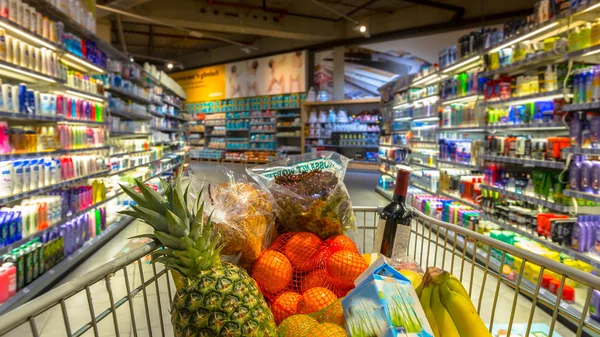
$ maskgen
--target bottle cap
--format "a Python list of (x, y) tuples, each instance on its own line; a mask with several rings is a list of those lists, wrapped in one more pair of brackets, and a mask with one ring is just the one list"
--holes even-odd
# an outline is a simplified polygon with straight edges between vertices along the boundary
[(409, 183), (410, 175), (410, 168), (406, 167), (406, 168), (402, 167), (404, 168), (401, 168), (397, 171), (396, 182), (394, 190), (394, 195), (405, 196), (406, 196)]

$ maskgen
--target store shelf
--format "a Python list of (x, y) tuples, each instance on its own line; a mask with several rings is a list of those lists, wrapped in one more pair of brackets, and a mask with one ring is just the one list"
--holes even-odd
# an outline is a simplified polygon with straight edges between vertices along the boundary
[(471, 201), (463, 199), (451, 193), (440, 191), (438, 191), (438, 195), (446, 197), (457, 201), (474, 209), (480, 210), (482, 207), (476, 204)]
[(31, 283), (22, 289), (4, 303), (0, 305), (0, 315), (9, 312), (9, 311), (26, 303), (50, 288), (70, 271), (80, 265), (89, 256), (98, 251), (98, 249), (109, 241), (124, 228), (134, 221), (134, 217), (124, 216), (118, 222), (114, 223), (105, 229), (102, 233), (83, 244), (83, 246), (60, 262), (52, 268), (48, 270)]
[(441, 103), (443, 105), (448, 105), (462, 103), (466, 103), (476, 101), (482, 99), (483, 97), (478, 94), (474, 94), (472, 95), (465, 95), (465, 96), (450, 98), (452, 99), (442, 100)]
[(247, 132), (251, 130), (249, 129), (227, 129), (226, 127), (226, 131), (229, 132)]
[(488, 161), (518, 164), (528, 167), (543, 167), (557, 169), (565, 169), (565, 163), (563, 162), (552, 161), (516, 158), (500, 156), (490, 155), (480, 155), (480, 158)]
[(395, 179), (396, 177), (396, 175), (395, 175), (390, 172), (380, 169), (379, 168), (379, 172), (383, 174), (391, 177)]
[(507, 105), (515, 105), (529, 103), (538, 101), (542, 101), (551, 100), (556, 98), (560, 98), (564, 97), (563, 92), (558, 90), (554, 91), (524, 96), (517, 97), (513, 97), (503, 100), (483, 101), (478, 104), (482, 107), (490, 106)]
[(8, 160), (22, 158), (34, 158), (46, 156), (80, 153), (96, 151), (110, 150), (110, 146), (102, 146), (98, 147), (80, 149), (66, 150), (46, 151), (34, 152), (22, 153), (0, 154), (0, 160)]
[(111, 109), (108, 109), (110, 115), (112, 115), (122, 117), (131, 120), (148, 120), (152, 118), (150, 115), (137, 113), (133, 112), (115, 110)]
[(298, 139), (302, 137), (300, 136), (282, 136), (276, 135), (277, 138), (285, 138)]
[(380, 131), (332, 131), (332, 133), (343, 134), (345, 133), (350, 134), (354, 134), (371, 133), (380, 133)]
[(534, 123), (512, 124), (504, 124), (488, 125), (486, 128), (487, 131), (496, 131), (500, 130), (519, 131), (540, 131), (538, 132), (553, 131), (568, 130), (568, 126), (561, 122), (548, 122), (544, 123)]
[(600, 202), (600, 195), (599, 195), (569, 189), (563, 190), (563, 195), (573, 197), (595, 202)]
[(420, 117), (414, 117), (412, 118), (412, 122), (435, 122), (439, 121), (439, 116), (422, 116)]
[(399, 164), (407, 165), (407, 163), (403, 162), (399, 162), (388, 158), (379, 156), (378, 159), (382, 161), (396, 165), (401, 165)]
[[(437, 170), (437, 167), (428, 165), (426, 164), (421, 163), (411, 160), (410, 165), (413, 165), (421, 167), (426, 169), (430, 169)], [(400, 164), (399, 162), (398, 164)]]
[(146, 149), (148, 150), (143, 150), (127, 152), (112, 154), (111, 153), (110, 157), (118, 157), (122, 156), (131, 155), (152, 151), (152, 149)]
[(50, 76), (42, 73), (1, 60), (0, 61), (0, 73), (2, 76), (30, 83), (38, 83), (43, 84), (52, 83), (50, 84), (57, 83), (64, 84), (65, 81), (57, 77)]
[(381, 195), (390, 201), (392, 201), (393, 196), (392, 193), (385, 190), (379, 186), (376, 186), (375, 190)]
[(378, 146), (372, 145), (312, 145), (306, 144), (306, 146), (319, 147), (339, 148), (354, 148), (374, 149), (378, 149)]
[(437, 162), (440, 163), (458, 167), (462, 167), (467, 168), (473, 170), (478, 170), (479, 168), (478, 166), (473, 164), (465, 163), (449, 160), (441, 159), (437, 159)]
[(559, 49), (557, 50), (552, 50), (547, 52), (537, 53), (535, 55), (527, 57), (527, 58), (499, 68), (481, 73), (478, 75), (484, 77), (491, 77), (498, 74), (505, 74), (512, 75), (520, 73), (524, 70), (529, 70), (534, 67), (537, 67), (541, 65), (550, 64), (562, 58), (565, 51), (565, 49)]
[(360, 104), (375, 104), (375, 103), (379, 104), (380, 102), (380, 98), (362, 98), (364, 99), (350, 100), (341, 100), (321, 101), (317, 101), (309, 102), (307, 101), (303, 102), (303, 105), (308, 106), (316, 106), (337, 105)]
[(9, 120), (26, 122), (33, 121), (59, 122), (85, 124), (93, 124), (104, 125), (108, 123), (105, 121), (101, 122), (88, 120), (68, 119), (63, 116), (59, 115), (45, 115), (35, 114), (21, 113), (17, 113), (6, 111), (0, 111), (0, 118), (3, 120)]
[(492, 222), (506, 230), (511, 231), (558, 252), (566, 254), (577, 260), (585, 262), (597, 268), (600, 268), (600, 260), (590, 253), (579, 252), (569, 247), (563, 246), (553, 242), (535, 233), (530, 232), (517, 226), (503, 222), (483, 211), (481, 214), (482, 219)]
[(164, 99), (163, 98), (162, 103), (163, 103), (174, 107), (178, 109), (181, 109), (181, 106), (177, 104), (170, 102)]
[(593, 103), (572, 104), (568, 104), (564, 105), (562, 110), (565, 111), (590, 111), (599, 110), (600, 108), (600, 102), (591, 102)]
[[(257, 133), (270, 134), (274, 134), (277, 132), (275, 131), (265, 131), (253, 130), (249, 130), (250, 133)], [(228, 131), (230, 131), (229, 129)], [(247, 129), (246, 131), (248, 131)]]
[(152, 127), (154, 128), (150, 128), (153, 130), (170, 133), (176, 133), (183, 132), (186, 130), (171, 128), (162, 128)]
[(144, 104), (152, 104), (152, 101), (149, 99), (123, 90), (119, 88), (113, 87), (107, 87), (106, 90), (111, 93), (122, 98), (131, 100)]
[(108, 98), (104, 95), (102, 94), (92, 93), (67, 85), (65, 85), (65, 93), (68, 95), (76, 96), (80, 98), (87, 99), (89, 99), (102, 102), (108, 102)]
[(151, 135), (150, 133), (144, 133), (126, 132), (110, 131), (110, 136), (113, 137), (147, 137)]
[(260, 141), (250, 140), (250, 143), (275, 143), (275, 140), (265, 141)]
[(536, 197), (528, 196), (503, 189), (482, 184), (481, 183), (481, 188), (493, 191), (498, 193), (501, 195), (517, 200), (529, 202), (550, 209), (561, 212), (566, 213), (573, 211), (572, 207), (567, 206), (546, 200)]
[(579, 154), (587, 155), (600, 156), (600, 148), (582, 148), (572, 147), (568, 149), (568, 153)]
[(131, 167), (115, 171), (111, 171), (108, 175), (109, 176), (119, 175), (125, 172), (126, 172), (142, 167), (146, 167), (150, 165), (166, 159), (172, 159), (166, 156), (164, 156), (158, 159), (153, 160), (147, 163), (145, 163)]
[(482, 133), (486, 132), (486, 130), (485, 126), (464, 126), (462, 127), (441, 127), (437, 129), (438, 133), (445, 132), (453, 132), (478, 133)]
[(421, 186), (412, 182), (410, 182), (410, 186), (417, 188), (425, 192), (434, 196), (435, 196), (437, 195), (438, 194), (429, 189)]
[(249, 148), (251, 149), (247, 149), (244, 151), (250, 151), (267, 152), (277, 152), (277, 150), (275, 149), (255, 149)]
[(298, 114), (293, 114), (289, 115), (277, 115), (276, 118), (298, 118), (302, 115)]
[(24, 192), (9, 196), (0, 198), (0, 205), (4, 205), (10, 202), (37, 195), (52, 191), (59, 188), (68, 186), (75, 183), (82, 182), (88, 179), (103, 176), (108, 174), (109, 170), (104, 170), (89, 175), (80, 177), (55, 184), (40, 188), (30, 191)]

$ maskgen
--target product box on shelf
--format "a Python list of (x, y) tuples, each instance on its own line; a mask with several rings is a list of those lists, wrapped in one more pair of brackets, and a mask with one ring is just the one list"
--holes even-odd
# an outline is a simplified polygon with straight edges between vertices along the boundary
[(386, 263), (378, 260), (357, 278), (358, 285), (342, 301), (342, 305), (347, 322), (347, 331), (350, 337), (369, 336), (396, 337), (401, 331), (406, 336), (434, 336), (416, 293), (410, 281)]

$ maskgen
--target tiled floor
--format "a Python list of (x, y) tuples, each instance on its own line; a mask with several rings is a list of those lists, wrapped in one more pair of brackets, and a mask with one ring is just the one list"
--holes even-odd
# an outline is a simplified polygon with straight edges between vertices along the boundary
[[(134, 296), (131, 304), (126, 300), (116, 311), (116, 315), (109, 313), (97, 326), (98, 336), (173, 336), (170, 322), (169, 305), (175, 288), (172, 282), (167, 287), (167, 277), (164, 273), (158, 280), (158, 286), (153, 282)], [(113, 294), (113, 302), (118, 303), (127, 293), (127, 280), (132, 291), (141, 286), (143, 280), (147, 282), (155, 275), (153, 267), (147, 260), (139, 260), (128, 266), (126, 276), (124, 270), (119, 270), (107, 280), (101, 280), (89, 288), (93, 311), (96, 316), (109, 309), (111, 304), (107, 285), (108, 281)], [(495, 294), (498, 298), (494, 312), (494, 324), (506, 324), (510, 321), (515, 291), (502, 283), (496, 292), (496, 278), (488, 277), (483, 285), (484, 272), (476, 267), (473, 273), (472, 298), (477, 307), (481, 298), (481, 316), (485, 322), (489, 323), (494, 306)], [(122, 254), (126, 254), (144, 243), (142, 240), (132, 241), (127, 238), (135, 235), (148, 232), (151, 227), (135, 221), (73, 272), (65, 278), (62, 284), (82, 277), (108, 261)], [(379, 175), (349, 172), (345, 181), (354, 206), (379, 206), (384, 205), (388, 202), (373, 190)], [(91, 321), (90, 306), (85, 289), (64, 302), (72, 333), (88, 324), (88, 330), (81, 336), (96, 336)], [(45, 337), (68, 336), (60, 304), (55, 306), (35, 318), (35, 324), (40, 336)], [(370, 213), (358, 213), (356, 225), (360, 228), (353, 235), (363, 251), (371, 251), (376, 218)], [(528, 321), (531, 309), (531, 301), (518, 294), (513, 317), (515, 323), (524, 323)], [(195, 175), (213, 181), (223, 176), (216, 170), (214, 165), (194, 163), (192, 169)], [(423, 265), (433, 265), (435, 250), (431, 249), (428, 255), (426, 246), (421, 257), (421, 243), (416, 240), (411, 243), (420, 245), (416, 250), (410, 249), (411, 254), (416, 251), (415, 259)], [(435, 261), (437, 267), (451, 268), (452, 254), (448, 252), (438, 249)], [(533, 317), (534, 322), (550, 324), (551, 317), (537, 307)], [(11, 337), (32, 336), (30, 326), (27, 324), (7, 335)], [(462, 284), (470, 285), (472, 264), (468, 261), (464, 264)], [(565, 337), (575, 335), (557, 322), (554, 337), (558, 333)], [(461, 275), (461, 260), (455, 258), (452, 270), (454, 275)], [(237, 172), (242, 171), (240, 165), (228, 165)], [(161, 273), (162, 266), (156, 265), (156, 272)]]

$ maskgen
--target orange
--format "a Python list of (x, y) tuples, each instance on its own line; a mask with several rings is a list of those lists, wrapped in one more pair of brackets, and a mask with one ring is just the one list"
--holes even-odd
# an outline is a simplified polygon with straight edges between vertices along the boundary
[(300, 232), (293, 235), (285, 245), (283, 252), (290, 261), (293, 267), (297, 270), (301, 272), (309, 271), (315, 267), (318, 261), (316, 258), (317, 254), (322, 250), (323, 242), (317, 235), (307, 232)]
[(298, 305), (299, 302), (302, 297), (301, 295), (295, 292), (284, 292), (273, 302), (272, 306), (272, 310), (275, 320), (276, 324), (278, 324), (288, 317), (297, 313)]
[(324, 269), (316, 269), (305, 276), (305, 278), (301, 280), (301, 284), (300, 288), (301, 294), (312, 288), (319, 287), (326, 288), (332, 290), (331, 288), (332, 284), (327, 273)]
[(289, 260), (281, 253), (274, 251), (264, 251), (255, 263), (253, 267), (251, 275), (256, 281), (262, 289), (270, 293), (277, 293), (283, 290), (288, 286), (292, 279), (293, 273), (293, 269)]
[(316, 287), (308, 290), (303, 294), (299, 304), (299, 312), (303, 314), (309, 314), (320, 310), (326, 307), (337, 300), (337, 296), (332, 292), (325, 288), (320, 287)]
[(329, 245), (331, 253), (341, 250), (346, 250), (358, 253), (358, 250), (355, 244), (349, 237), (342, 235), (338, 235), (331, 237), (325, 241)]
[(318, 325), (314, 327), (310, 336), (313, 337), (347, 337), (346, 330), (341, 327), (335, 324), (331, 323), (324, 323)]
[(354, 280), (368, 267), (363, 257), (357, 253), (345, 250), (341, 250), (334, 253), (327, 259), (326, 270), (334, 284), (345, 289), (354, 287)]

